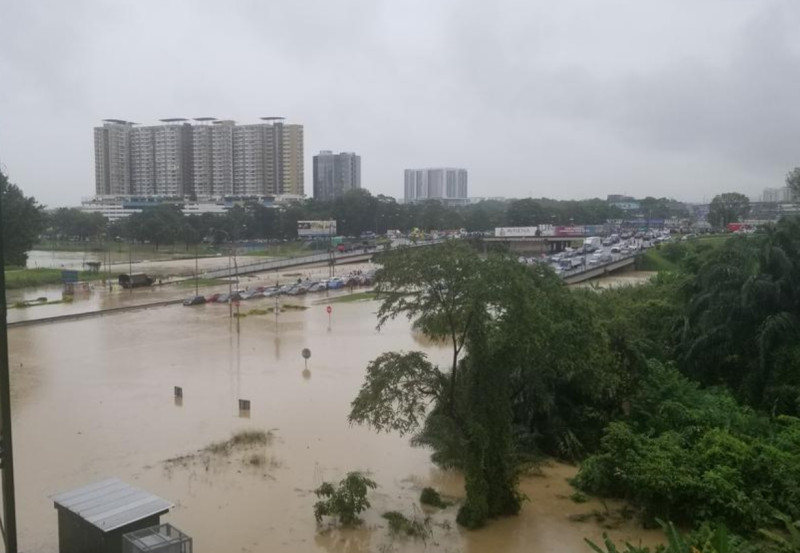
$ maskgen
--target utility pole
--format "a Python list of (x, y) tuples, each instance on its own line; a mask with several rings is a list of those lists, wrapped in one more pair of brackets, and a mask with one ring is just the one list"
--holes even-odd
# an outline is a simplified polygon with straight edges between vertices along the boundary
[(196, 241), (195, 246), (195, 296), (199, 296), (198, 275), (198, 245)]
[[(0, 469), (2, 473), (2, 486), (3, 518), (1, 527), (6, 553), (18, 553), (17, 541), (13, 457), (10, 394), (10, 370), (8, 352), (7, 327), (7, 309), (5, 291), (5, 257), (2, 218), (0, 215), (0, 292), (2, 296), (0, 303)], [(0, 195), (0, 214), (2, 211), (2, 195)]]

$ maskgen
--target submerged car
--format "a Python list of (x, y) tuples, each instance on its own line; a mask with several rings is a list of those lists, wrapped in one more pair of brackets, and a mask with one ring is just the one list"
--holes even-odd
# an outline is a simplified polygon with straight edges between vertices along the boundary
[(186, 299), (182, 302), (184, 306), (191, 306), (198, 305), (207, 303), (205, 297), (201, 295), (197, 295)]

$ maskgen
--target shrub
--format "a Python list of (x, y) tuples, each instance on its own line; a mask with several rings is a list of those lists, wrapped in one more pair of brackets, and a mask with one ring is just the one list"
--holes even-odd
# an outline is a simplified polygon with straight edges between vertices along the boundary
[(434, 507), (445, 508), (451, 504), (442, 499), (441, 495), (434, 489), (430, 487), (425, 487), (422, 491), (420, 497), (420, 503)]
[(403, 536), (416, 538), (425, 540), (431, 535), (430, 522), (430, 518), (425, 518), (424, 520), (410, 519), (401, 513), (396, 511), (388, 511), (381, 516), (388, 521), (390, 532), (393, 536)]
[(336, 517), (342, 526), (352, 526), (360, 523), (359, 514), (371, 506), (367, 498), (368, 491), (377, 487), (377, 483), (357, 472), (349, 472), (336, 488), (332, 483), (325, 482), (318, 488), (314, 492), (316, 496), (323, 499), (314, 504), (314, 517), (319, 524), (324, 516)]

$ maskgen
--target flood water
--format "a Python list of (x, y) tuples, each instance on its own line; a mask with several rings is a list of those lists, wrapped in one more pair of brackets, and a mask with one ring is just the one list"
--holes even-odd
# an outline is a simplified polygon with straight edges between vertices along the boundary
[[(194, 538), (195, 552), (326, 552), (353, 553), (394, 551), (499, 552), (589, 552), (583, 537), (599, 540), (604, 529), (597, 521), (573, 522), (569, 516), (606, 510), (599, 501), (577, 504), (567, 498), (573, 491), (565, 481), (576, 469), (555, 463), (543, 468), (543, 475), (525, 477), (520, 486), (529, 499), (518, 517), (496, 521), (481, 531), (463, 531), (455, 525), (456, 506), (432, 514), (433, 536), (426, 542), (391, 538), (380, 514), (388, 510), (421, 515), (418, 499), (421, 488), (429, 484), (454, 497), (463, 497), (463, 480), (459, 474), (438, 470), (429, 460), (429, 451), (410, 447), (407, 439), (347, 424), (349, 405), (362, 382), (367, 362), (386, 350), (424, 349), (434, 361), (447, 363), (448, 350), (415, 339), (406, 320), (393, 321), (379, 332), (375, 329), (376, 302), (334, 303), (330, 329), (325, 307), (310, 297), (290, 301), (307, 305), (308, 309), (265, 315), (252, 315), (240, 320), (239, 333), (226, 305), (172, 306), (72, 322), (16, 328), (9, 331), (20, 550), (44, 552), (57, 551), (56, 512), (48, 496), (114, 475), (175, 503), (175, 508), (163, 518)], [(314, 489), (325, 480), (338, 480), (351, 470), (367, 471), (378, 484), (363, 526), (351, 531), (318, 530), (313, 517)], [(242, 429), (272, 431), (270, 444), (226, 456), (198, 455), (175, 462), (165, 461), (193, 453)], [(652, 544), (661, 536), (628, 522), (609, 532), (613, 538)], [(242, 311), (271, 305), (271, 300), (242, 301)], [(239, 398), (252, 401), (248, 417), (238, 411)], [(306, 373), (300, 351), (305, 347), (312, 351)], [(177, 404), (172, 387), (183, 387), (183, 401)]]

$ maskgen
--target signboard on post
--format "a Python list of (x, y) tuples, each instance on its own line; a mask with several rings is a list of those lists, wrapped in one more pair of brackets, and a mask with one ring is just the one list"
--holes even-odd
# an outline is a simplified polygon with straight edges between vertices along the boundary
[(61, 273), (62, 282), (66, 284), (69, 283), (78, 283), (78, 271), (74, 270), (62, 270)]
[(336, 235), (337, 232), (335, 220), (315, 220), (311, 221), (297, 221), (297, 232), (299, 237), (327, 237)]

